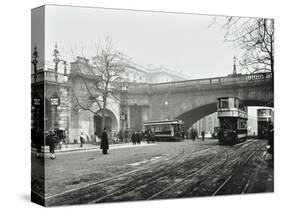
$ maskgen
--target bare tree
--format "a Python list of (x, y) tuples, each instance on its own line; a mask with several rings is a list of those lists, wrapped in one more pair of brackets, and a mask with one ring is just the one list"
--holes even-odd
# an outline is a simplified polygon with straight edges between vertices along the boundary
[(272, 73), (272, 79), (274, 72), (274, 19), (256, 18), (250, 18), (234, 17), (230, 16), (230, 17), (223, 18), (223, 26), (222, 26), (225, 31), (225, 35), (224, 37), (226, 42), (231, 42), (235, 44), (235, 46), (245, 51), (244, 52), (242, 57), (239, 62), (242, 68), (252, 73), (263, 71), (268, 71)]
[[(84, 87), (84, 91), (83, 95), (79, 94), (73, 87), (72, 89), (73, 95), (76, 101), (74, 108), (76, 110), (80, 109), (89, 111), (98, 116), (102, 118), (102, 130), (105, 125), (105, 113), (107, 106), (109, 97), (116, 100), (120, 100), (120, 90), (122, 90), (122, 87), (126, 81), (125, 68), (125, 63), (123, 59), (123, 54), (115, 50), (114, 50), (111, 39), (107, 38), (104, 44), (99, 43), (96, 48), (96, 54), (91, 58), (91, 62), (84, 64), (83, 69), (81, 66), (77, 66), (81, 74), (79, 76), (82, 80)], [(93, 110), (93, 104), (97, 106), (100, 110)]]

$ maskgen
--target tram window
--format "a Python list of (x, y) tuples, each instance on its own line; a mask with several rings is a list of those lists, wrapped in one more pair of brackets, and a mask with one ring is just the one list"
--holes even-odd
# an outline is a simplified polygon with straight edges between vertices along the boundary
[(247, 127), (247, 122), (243, 120), (242, 119), (239, 123), (239, 129), (246, 129)]
[(155, 132), (165, 132), (170, 131), (170, 126), (168, 125), (158, 125), (156, 126), (155, 127)]
[(163, 125), (162, 130), (163, 131), (170, 131), (170, 126), (168, 125)]
[(174, 129), (177, 133), (178, 132), (181, 130), (179, 125), (174, 125)]
[(229, 103), (227, 99), (222, 99), (221, 102), (221, 106), (220, 104), (221, 108), (229, 108)]
[(222, 120), (221, 118), (219, 124), (221, 129), (236, 129), (237, 127), (237, 121), (235, 119), (231, 118), (223, 118)]

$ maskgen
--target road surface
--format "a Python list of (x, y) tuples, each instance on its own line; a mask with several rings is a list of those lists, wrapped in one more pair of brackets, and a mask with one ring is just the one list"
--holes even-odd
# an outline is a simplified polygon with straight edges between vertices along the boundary
[[(86, 151), (57, 154), (56, 160), (44, 159), (36, 159), (32, 154), (33, 168), (38, 170), (45, 163), (45, 202), (47, 206), (125, 201), (192, 197), (267, 192), (273, 192), (273, 161), (264, 161), (267, 140), (250, 139), (235, 146), (220, 146), (216, 140), (194, 141), (187, 140), (180, 142), (160, 142), (150, 145), (144, 145), (133, 147), (110, 150), (108, 155), (102, 155), (100, 151)], [(44, 178), (38, 175), (32, 177), (33, 191), (33, 196), (39, 196), (36, 198), (43, 198), (43, 190), (38, 182)]]

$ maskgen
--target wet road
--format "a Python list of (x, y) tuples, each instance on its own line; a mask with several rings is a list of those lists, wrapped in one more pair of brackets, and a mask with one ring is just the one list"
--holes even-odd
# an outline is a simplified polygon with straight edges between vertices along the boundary
[(235, 146), (221, 146), (217, 145), (217, 141), (210, 140), (205, 142), (199, 141), (194, 142), (190, 141), (186, 141), (177, 143), (158, 143), (154, 145), (127, 149), (112, 150), (109, 155), (104, 156), (99, 153), (89, 152), (73, 154), (58, 155), (56, 161), (48, 160), (45, 161), (46, 169), (46, 206), (57, 205), (111, 202), (138, 200), (144, 200), (206, 196), (224, 195), (231, 194), (242, 194), (262, 192), (273, 192), (273, 171), (272, 162), (265, 161), (263, 156), (266, 149), (266, 140), (249, 139), (245, 142)]

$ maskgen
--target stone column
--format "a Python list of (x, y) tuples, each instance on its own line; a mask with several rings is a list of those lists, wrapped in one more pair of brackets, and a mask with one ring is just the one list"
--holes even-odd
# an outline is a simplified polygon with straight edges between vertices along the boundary
[(127, 109), (127, 126), (130, 130), (131, 125), (130, 120), (131, 120), (130, 117), (130, 107), (128, 104)]

